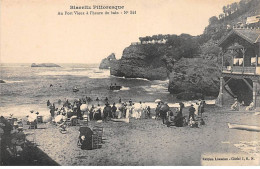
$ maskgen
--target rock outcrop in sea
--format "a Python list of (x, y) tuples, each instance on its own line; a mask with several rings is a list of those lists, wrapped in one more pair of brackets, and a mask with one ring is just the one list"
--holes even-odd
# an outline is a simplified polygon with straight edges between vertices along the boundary
[(128, 47), (124, 49), (123, 54), (121, 59), (116, 61), (112, 63), (110, 70), (110, 74), (116, 76), (130, 78), (145, 78), (151, 80), (163, 80), (167, 79), (167, 69), (163, 60), (162, 57), (156, 55), (158, 54), (153, 51), (158, 50), (159, 46), (151, 45), (147, 44), (149, 45), (131, 45)]
[(60, 67), (62, 66), (52, 63), (44, 63), (38, 64), (32, 63), (31, 67)]
[(100, 64), (99, 69), (109, 69), (111, 66), (112, 62), (116, 61), (116, 58), (114, 53), (111, 54), (106, 58), (103, 59)]

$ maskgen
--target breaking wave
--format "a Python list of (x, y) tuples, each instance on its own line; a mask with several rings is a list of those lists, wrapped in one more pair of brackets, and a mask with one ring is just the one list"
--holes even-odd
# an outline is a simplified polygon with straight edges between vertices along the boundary
[(51, 71), (41, 72), (36, 75), (45, 76), (85, 76), (93, 79), (100, 78), (109, 78), (110, 74), (110, 71), (108, 70), (101, 70), (103, 71), (98, 70), (95, 68), (91, 69), (81, 68), (74, 68), (65, 70), (57, 71)]
[(16, 83), (21, 83), (25, 81), (13, 81), (9, 80), (5, 80), (4, 79), (5, 83), (0, 83), (3, 84)]
[(128, 87), (122, 86), (121, 90), (124, 91), (130, 90), (130, 87)]

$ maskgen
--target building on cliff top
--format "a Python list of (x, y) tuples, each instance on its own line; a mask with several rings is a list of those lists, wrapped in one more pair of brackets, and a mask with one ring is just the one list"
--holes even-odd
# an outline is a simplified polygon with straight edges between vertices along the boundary
[(256, 15), (256, 16), (247, 17), (246, 23), (247, 25), (259, 22), (260, 20), (260, 15)]
[[(219, 96), (217, 100), (217, 104), (221, 106), (225, 103), (229, 103), (224, 99), (228, 99), (227, 95), (231, 98), (237, 98), (240, 102), (244, 102), (246, 106), (252, 102), (254, 103), (254, 108), (260, 107), (260, 44), (260, 28), (255, 29), (235, 28), (224, 37), (220, 40), (219, 45), (222, 49), (223, 52), (222, 57), (222, 75), (220, 79), (220, 91)], [(225, 58), (227, 53), (230, 53), (231, 58)]]

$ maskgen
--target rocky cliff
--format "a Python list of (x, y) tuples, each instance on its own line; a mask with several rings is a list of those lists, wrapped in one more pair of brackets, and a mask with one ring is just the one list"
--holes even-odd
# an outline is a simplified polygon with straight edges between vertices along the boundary
[(111, 67), (111, 63), (117, 60), (116, 59), (116, 58), (114, 53), (113, 53), (108, 56), (108, 57), (103, 59), (100, 64), (99, 69), (109, 69)]
[(188, 97), (193, 96), (199, 98), (203, 98), (203, 96), (216, 96), (218, 95), (219, 85), (219, 78), (221, 73), (219, 68), (217, 64), (216, 63), (216, 59), (211, 61), (200, 58), (194, 58), (190, 59), (182, 59), (177, 62), (174, 66), (173, 71), (170, 73), (169, 78), (169, 84), (168, 91), (172, 94), (177, 94), (177, 98), (186, 100), (185, 96), (189, 93)]
[[(219, 91), (219, 83), (221, 59), (220, 55), (221, 50), (218, 46), (218, 41), (230, 31), (237, 23), (241, 23), (245, 24), (247, 17), (260, 14), (260, 0), (252, 0), (243, 6), (241, 5), (235, 12), (228, 14), (219, 19), (214, 16), (209, 19), (209, 24), (205, 29), (203, 34), (195, 37), (185, 34), (179, 36), (175, 35), (155, 35), (147, 37), (139, 37), (141, 43), (136, 43), (126, 48), (123, 52), (122, 58), (112, 63), (110, 70), (111, 74), (117, 76), (146, 78), (152, 80), (158, 80), (169, 79), (169, 84), (168, 89), (170, 93), (177, 95), (177, 98), (184, 99), (203, 98), (203, 96), (217, 96)], [(165, 41), (165, 43), (155, 43), (160, 41), (159, 40)]]
[(110, 70), (111, 75), (130, 78), (144, 78), (152, 80), (159, 79), (163, 80), (167, 78), (167, 69), (164, 62), (162, 58), (162, 53), (159, 53), (159, 48), (163, 48), (163, 46), (158, 46), (148, 44), (150, 45), (132, 45), (126, 48), (123, 52), (122, 58), (112, 63)]

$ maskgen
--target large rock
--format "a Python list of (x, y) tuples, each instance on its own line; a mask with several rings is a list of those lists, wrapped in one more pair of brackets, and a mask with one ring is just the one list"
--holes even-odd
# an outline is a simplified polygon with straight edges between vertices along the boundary
[(108, 57), (103, 59), (100, 64), (99, 69), (109, 69), (111, 67), (111, 63), (117, 60), (116, 59), (116, 58), (114, 53), (113, 53), (108, 56)]
[(38, 64), (32, 63), (31, 67), (62, 67), (58, 65), (53, 63), (44, 63)]
[(124, 77), (129, 78), (145, 78), (151, 80), (162, 80), (167, 79), (167, 74), (168, 72), (165, 64), (163, 60), (163, 53), (160, 53), (161, 50), (158, 49), (160, 45), (131, 45), (124, 50), (122, 58), (112, 63), (110, 69), (110, 74), (116, 76)]
[(183, 58), (177, 62), (174, 66), (173, 71), (169, 76), (169, 84), (168, 89), (171, 94), (177, 94), (180, 99), (181, 97), (181, 93), (182, 93), (186, 96), (188, 93), (191, 97), (196, 96), (197, 96), (201, 94), (205, 96), (217, 96), (219, 91), (219, 78), (221, 74), (221, 72), (215, 60), (206, 60), (201, 58), (187, 59)]
[(7, 83), (3, 80), (0, 80), (0, 83)]

